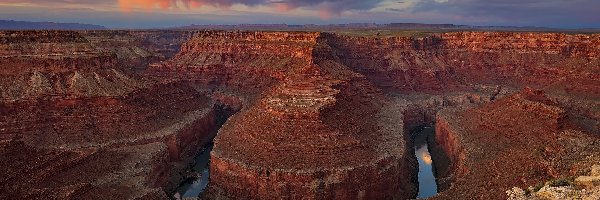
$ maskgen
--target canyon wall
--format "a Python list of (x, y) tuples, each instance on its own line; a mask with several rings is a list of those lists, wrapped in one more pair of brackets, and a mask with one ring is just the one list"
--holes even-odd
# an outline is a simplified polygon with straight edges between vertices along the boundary
[[(458, 32), (437, 34), (419, 38), (401, 37), (359, 37), (325, 33), (323, 40), (333, 48), (339, 61), (353, 70), (364, 75), (374, 84), (388, 93), (399, 94), (401, 98), (414, 103), (407, 108), (404, 122), (406, 127), (424, 125), (436, 121), (436, 144), (429, 148), (434, 157), (435, 171), (440, 192), (439, 199), (478, 198), (505, 199), (504, 191), (515, 185), (515, 181), (532, 182), (546, 179), (549, 173), (554, 177), (573, 175), (594, 160), (598, 154), (595, 149), (586, 149), (574, 143), (560, 141), (560, 146), (592, 157), (575, 156), (578, 164), (553, 157), (540, 166), (515, 156), (504, 162), (528, 166), (517, 169), (500, 166), (495, 162), (485, 166), (498, 166), (491, 169), (501, 171), (494, 180), (487, 180), (479, 175), (488, 173), (480, 170), (480, 159), (493, 156), (480, 154), (482, 149), (491, 154), (505, 148), (520, 149), (522, 144), (517, 145), (508, 142), (507, 148), (489, 144), (491, 140), (469, 136), (474, 133), (465, 127), (480, 115), (457, 115), (472, 106), (480, 107), (505, 96), (513, 90), (527, 86), (544, 89), (553, 102), (538, 99), (539, 94), (524, 95), (527, 100), (516, 105), (506, 104), (507, 110), (495, 110), (492, 118), (498, 122), (482, 122), (477, 132), (488, 134), (492, 137), (504, 137), (499, 134), (516, 129), (515, 123), (524, 123), (535, 130), (519, 129), (523, 135), (510, 140), (529, 139), (525, 146), (534, 146), (546, 144), (545, 139), (530, 139), (530, 132), (542, 131), (541, 127), (549, 128), (548, 133), (568, 132), (572, 134), (560, 138), (574, 137), (580, 144), (597, 140), (597, 102), (600, 92), (600, 85), (599, 35), (576, 35), (553, 33)], [(541, 117), (531, 121), (512, 116), (522, 112), (535, 114)], [(417, 98), (422, 93), (434, 94), (436, 103), (424, 103), (422, 98)], [(535, 154), (526, 148), (518, 150), (520, 154), (527, 155)], [(498, 115), (511, 115), (512, 117), (497, 119)], [(527, 178), (523, 178), (517, 173), (528, 173)], [(443, 107), (452, 109), (438, 113)], [(484, 187), (487, 192), (476, 192)], [(500, 161), (506, 157), (494, 158)], [(437, 114), (436, 120), (430, 118)], [(562, 111), (555, 115), (557, 109)], [(563, 155), (568, 153), (560, 151)]]
[(187, 41), (195, 35), (197, 31), (184, 31), (166, 30), (162, 31), (156, 30), (138, 31), (115, 30), (111, 31), (81, 31), (80, 33), (93, 45), (98, 48), (116, 55), (119, 61), (119, 67), (131, 72), (139, 73), (143, 73), (150, 64), (166, 60), (171, 58), (180, 51), (182, 44)]
[(124, 73), (124, 68), (119, 66), (120, 62), (117, 55), (96, 46), (78, 32), (62, 31), (15, 31), (13, 32), (1, 32), (0, 58), (0, 98), (4, 101), (13, 101), (25, 99), (52, 98), (57, 96), (74, 98), (81, 97), (106, 96), (119, 96), (133, 91), (138, 88), (143, 87), (143, 84)]
[[(0, 32), (0, 152), (2, 156), (0, 198), (34, 198), (38, 196), (61, 198), (113, 197), (118, 198), (165, 198), (182, 180), (194, 154), (214, 135), (219, 124), (227, 121), (217, 136), (211, 158), (211, 182), (205, 198), (262, 199), (406, 199), (416, 197), (416, 165), (410, 132), (419, 126), (436, 124), (436, 146), (431, 150), (447, 153), (448, 164), (434, 159), (439, 188), (443, 191), (436, 199), (474, 198), (502, 199), (508, 187), (528, 185), (563, 174), (574, 175), (600, 159), (598, 144), (600, 82), (600, 36), (596, 34), (469, 32), (436, 33), (423, 37), (364, 37), (327, 33), (303, 32), (148, 31), (38, 31), (8, 32)], [(511, 96), (515, 91), (526, 86), (544, 89), (546, 93), (529, 89)]]
[[(32, 151), (30, 158), (20, 160), (21, 166), (33, 165), (25, 171), (20, 171), (14, 166), (2, 166), (7, 170), (3, 177), (7, 177), (1, 189), (7, 196), (22, 197), (35, 194), (38, 189), (53, 193), (72, 187), (73, 192), (66, 194), (71, 199), (95, 194), (87, 186), (83, 188), (75, 187), (90, 184), (102, 195), (122, 192), (123, 198), (129, 198), (150, 192), (164, 196), (163, 188), (175, 187), (183, 177), (177, 173), (183, 170), (185, 166), (216, 132), (217, 111), (210, 99), (185, 84), (155, 85), (129, 94), (122, 97), (101, 97), (55, 100), (21, 101), (1, 104), (0, 109), (0, 139), (8, 145), (2, 151), (5, 164), (23, 155), (11, 151), (13, 143), (20, 143), (25, 152)], [(69, 154), (83, 152), (80, 157), (59, 157), (43, 162), (38, 166), (33, 164), (37, 158), (49, 154)], [(23, 185), (13, 188), (4, 188), (14, 181), (22, 181)], [(93, 173), (94, 165), (106, 167)], [(82, 180), (76, 177), (84, 173), (89, 179)], [(33, 176), (35, 180), (42, 179), (37, 182), (23, 181)], [(55, 170), (54, 166), (59, 164), (60, 168)], [(57, 183), (45, 184), (52, 180)], [(122, 188), (123, 184), (129, 186)], [(115, 154), (121, 156), (109, 156)]]
[(174, 78), (194, 80), (204, 84), (234, 86), (245, 88), (263, 88), (282, 80), (286, 74), (294, 74), (299, 69), (311, 62), (312, 47), (316, 44), (316, 38), (320, 35), (316, 33), (272, 32), (237, 32), (207, 31), (197, 33), (195, 37), (182, 45), (181, 51), (174, 58), (162, 63), (153, 64), (148, 73), (152, 76), (158, 76), (161, 80)]
[[(396, 197), (407, 197), (416, 195), (411, 172), (415, 166), (408, 163), (412, 157), (407, 151), (406, 141), (402, 134), (402, 126), (377, 121), (399, 119), (391, 110), (383, 108), (385, 97), (361, 75), (346, 69), (334, 60), (314, 55), (329, 55), (329, 47), (317, 45), (317, 38), (315, 34), (309, 33), (302, 35), (295, 33), (293, 40), (303, 41), (302, 49), (291, 48), (291, 51), (281, 51), (274, 56), (301, 61), (298, 65), (288, 65), (295, 68), (287, 69), (279, 83), (263, 92), (262, 98), (250, 107), (231, 118), (220, 131), (215, 141), (215, 146), (211, 154), (211, 185), (207, 197), (212, 198), (225, 197), (237, 199), (278, 199), (283, 198), (300, 199), (390, 199)], [(279, 37), (265, 37), (268, 41), (259, 40), (250, 42), (249, 46), (280, 41)], [(265, 47), (259, 50), (276, 50)], [(313, 44), (309, 48), (303, 44)]]
[[(444, 191), (434, 199), (476, 198), (497, 199), (507, 199), (505, 192), (516, 185), (522, 187), (535, 184), (542, 180), (563, 178), (582, 174), (583, 170), (600, 161), (598, 146), (594, 144), (600, 141), (599, 137), (573, 124), (577, 119), (569, 119), (566, 114), (568, 108), (560, 107), (556, 100), (545, 95), (542, 91), (538, 91), (527, 88), (517, 94), (511, 95), (480, 107), (463, 110), (453, 109), (440, 111), (437, 116), (436, 123), (436, 142), (450, 157), (450, 166), (436, 165), (438, 181)], [(476, 188), (486, 188), (485, 193)]]
[(600, 35), (577, 35), (558, 33), (516, 33), (494, 32), (457, 32), (453, 33), (442, 33), (420, 38), (402, 37), (358, 37), (333, 34), (327, 36), (330, 45), (337, 49), (341, 61), (349, 67), (367, 76), (373, 83), (385, 89), (403, 92), (429, 92), (438, 93), (443, 91), (464, 89), (476, 84), (498, 84), (516, 87), (527, 85), (534, 87), (545, 87), (563, 84), (571, 90), (597, 90), (599, 62)]
[[(420, 38), (394, 37), (385, 38), (371, 37), (358, 37), (323, 33), (222, 32), (202, 32), (182, 46), (182, 51), (171, 60), (151, 66), (150, 74), (159, 78), (193, 80), (203, 84), (231, 86), (242, 88), (259, 88), (261, 94), (256, 102), (230, 120), (222, 129), (212, 156), (210, 197), (224, 196), (243, 199), (288, 197), (333, 198), (359, 199), (364, 197), (379, 198), (410, 198), (414, 191), (414, 159), (406, 149), (410, 147), (410, 133), (414, 128), (439, 121), (437, 145), (433, 151), (447, 153), (447, 161), (436, 168), (441, 190), (451, 190), (454, 181), (468, 177), (470, 169), (463, 164), (472, 141), (465, 141), (454, 132), (462, 132), (440, 117), (434, 117), (440, 109), (451, 107), (461, 110), (495, 101), (524, 86), (548, 88), (554, 93), (597, 95), (596, 78), (599, 64), (597, 56), (598, 35), (572, 35), (560, 34), (467, 32), (436, 34)], [(378, 143), (377, 137), (366, 140), (354, 135), (355, 145), (346, 144), (344, 138), (372, 128), (378, 120), (393, 123), (387, 118), (380, 118), (395, 106), (400, 106), (392, 118), (403, 126), (393, 131), (400, 135), (389, 144), (400, 150), (395, 157), (402, 162), (396, 168), (401, 173), (390, 177), (402, 177), (403, 192), (384, 194), (387, 189), (400, 187), (385, 180), (364, 186), (373, 191), (362, 193), (362, 189), (346, 190), (346, 184), (355, 185), (368, 180), (341, 174), (333, 181), (327, 181), (332, 169), (343, 168), (353, 173), (362, 173), (362, 169), (343, 167), (342, 163), (361, 166), (361, 162), (379, 154), (369, 148), (372, 142)], [(365, 116), (375, 112), (375, 120), (354, 121), (356, 116)], [(387, 98), (385, 94), (400, 94), (401, 103)], [(353, 158), (349, 158), (342, 152), (354, 152)], [(420, 93), (430, 93), (429, 97), (418, 97)], [(326, 150), (344, 147), (344, 151)], [(276, 188), (276, 192), (268, 193), (270, 188)], [(535, 109), (530, 113), (545, 113)], [(366, 93), (369, 100), (361, 100)], [(371, 130), (387, 131), (379, 127)], [(561, 124), (552, 124), (558, 130)], [(309, 182), (319, 184), (308, 187)], [(591, 81), (582, 84), (580, 80)], [(388, 186), (380, 187), (386, 181)], [(331, 131), (340, 133), (331, 135)]]
[[(2, 156), (0, 188), (0, 199), (24, 198), (29, 199), (91, 199), (100, 198), (135, 199), (165, 199), (184, 178), (184, 174), (196, 153), (217, 133), (217, 120), (222, 120), (223, 105), (222, 100), (212, 98), (209, 92), (202, 92), (186, 82), (161, 83), (141, 77), (133, 69), (169, 57), (161, 54), (162, 49), (177, 44), (177, 40), (150, 37), (143, 41), (138, 34), (160, 35), (160, 32), (104, 31), (98, 32), (46, 31), (8, 31), (0, 33), (0, 89), (0, 152)], [(190, 33), (183, 32), (178, 34), (185, 35)]]
[(194, 31), (79, 31), (2, 31), (0, 35), (0, 80), (0, 98), (4, 101), (13, 101), (25, 99), (50, 98), (67, 98), (121, 96), (151, 84), (146, 80), (140, 78), (137, 74), (145, 70), (150, 63), (162, 61), (174, 56), (184, 41), (192, 37)]
[[(141, 197), (165, 199), (167, 194), (175, 190), (183, 179), (187, 178), (185, 173), (197, 152), (209, 142), (216, 133), (221, 110), (212, 99), (184, 84), (173, 84), (169, 85), (157, 85), (130, 93), (122, 97), (100, 97), (45, 101), (19, 101), (0, 105), (0, 140), (3, 145), (0, 149), (3, 159), (3, 180), (0, 189), (2, 196), (10, 199), (15, 197), (30, 198), (40, 195), (48, 197), (55, 195), (63, 195), (56, 198), (86, 198), (111, 196), (117, 198), (136, 198)], [(20, 159), (15, 165), (5, 165), (14, 161)], [(78, 178), (81, 174), (85, 174), (85, 178)], [(45, 191), (42, 195), (38, 191)]]

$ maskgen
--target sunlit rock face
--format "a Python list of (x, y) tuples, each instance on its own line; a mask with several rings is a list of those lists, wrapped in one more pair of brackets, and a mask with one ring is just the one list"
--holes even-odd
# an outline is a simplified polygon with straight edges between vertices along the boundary
[(456, 32), (438, 34), (422, 37), (389, 37), (381, 38), (329, 35), (329, 44), (339, 52), (337, 55), (344, 64), (354, 70), (364, 74), (376, 85), (387, 90), (407, 92), (427, 92), (432, 93), (464, 89), (474, 84), (497, 84), (518, 87), (525, 85), (539, 87), (562, 87), (571, 92), (576, 92), (580, 95), (587, 95), (584, 91), (592, 89), (598, 91), (598, 75), (596, 71), (600, 63), (599, 58), (600, 34), (581, 35), (554, 33), (517, 33), (495, 32)]
[[(210, 196), (225, 196), (235, 198), (264, 198), (291, 197), (329, 198), (390, 197), (411, 198), (417, 193), (403, 182), (401, 192), (383, 194), (386, 188), (398, 188), (390, 183), (381, 190), (377, 184), (353, 184), (359, 189), (345, 190), (346, 180), (354, 183), (373, 182), (364, 179), (348, 178), (323, 178), (337, 169), (359, 170), (348, 166), (375, 163), (382, 151), (370, 146), (377, 144), (379, 138), (385, 138), (380, 125), (370, 120), (403, 123), (403, 127), (395, 129), (401, 136), (388, 144), (403, 152), (397, 152), (396, 157), (406, 157), (405, 135), (415, 127), (435, 121), (444, 127), (444, 119), (433, 120), (440, 109), (450, 107), (459, 110), (495, 101), (526, 85), (538, 88), (547, 88), (562, 106), (594, 113), (587, 104), (576, 104), (560, 95), (572, 95), (597, 96), (598, 89), (593, 83), (597, 74), (591, 73), (598, 64), (597, 53), (598, 35), (588, 35), (466, 32), (439, 34), (418, 38), (400, 37), (381, 38), (348, 36), (334, 34), (299, 33), (205, 32), (184, 45), (182, 52), (171, 60), (151, 67), (155, 73), (170, 78), (192, 80), (214, 85), (234, 85), (241, 88), (260, 88), (261, 94), (255, 102), (230, 120), (221, 130), (212, 156)], [(448, 175), (440, 186), (446, 191), (454, 183), (469, 176), (469, 170), (459, 164), (468, 153), (459, 137), (441, 129), (439, 150), (448, 153), (451, 163), (436, 173), (441, 177)], [(414, 184), (415, 160), (400, 159), (400, 179)], [(386, 100), (385, 94), (405, 94), (396, 116), (389, 121), (385, 110), (399, 102)], [(594, 114), (586, 114), (572, 123), (597, 120)], [(505, 190), (499, 189), (486, 196), (502, 199)], [(485, 188), (467, 180), (461, 188)], [(441, 193), (437, 198), (452, 198), (451, 192)], [(412, 96), (416, 93), (427, 93), (430, 97)], [(363, 186), (373, 192), (364, 192), (358, 185)], [(506, 177), (503, 181), (514, 181), (514, 177)], [(463, 195), (477, 195), (468, 190)], [(568, 108), (561, 116), (570, 115)], [(528, 112), (546, 112), (534, 109)], [(595, 130), (593, 125), (585, 130)], [(493, 41), (489, 45), (482, 41)], [(542, 174), (532, 177), (541, 178)]]
[(78, 199), (111, 198), (122, 199), (137, 198), (164, 199), (169, 188), (178, 183), (182, 166), (216, 133), (217, 110), (213, 106), (215, 100), (185, 83), (172, 83), (158, 84), (135, 75), (131, 68), (160, 57), (152, 49), (138, 43), (139, 38), (127, 32), (20, 31), (0, 32), (0, 98), (0, 146), (1, 162), (0, 199)]
[[(465, 198), (469, 197), (499, 199), (507, 199), (506, 194), (500, 191), (510, 190), (515, 185), (522, 187), (536, 184), (544, 180), (581, 175), (591, 165), (600, 161), (599, 148), (596, 143), (600, 142), (600, 138), (592, 132), (587, 131), (576, 125), (577, 121), (582, 119), (568, 117), (569, 107), (565, 107), (542, 92), (527, 88), (516, 94), (498, 100), (478, 108), (463, 110), (445, 110), (438, 113), (436, 127), (436, 140), (450, 156), (452, 163), (450, 177), (455, 180), (451, 187), (436, 198), (442, 199)], [(485, 194), (473, 189), (482, 187), (490, 188)], [(491, 179), (494, 175), (502, 176), (502, 178)], [(448, 176), (442, 173), (437, 176)], [(484, 182), (478, 180), (489, 180)]]
[[(415, 195), (410, 174), (411, 167), (403, 162), (409, 159), (401, 128), (380, 129), (377, 121), (385, 117), (383, 108), (385, 97), (361, 75), (344, 68), (333, 60), (320, 57), (314, 57), (307, 60), (278, 84), (263, 93), (263, 98), (250, 108), (233, 117), (218, 134), (211, 159), (211, 190), (209, 195), (213, 197), (223, 196), (231, 198), (252, 199), (308, 198), (314, 199), (383, 199)], [(326, 51), (325, 47), (313, 47), (315, 52)], [(338, 70), (331, 73), (331, 67)]]
[[(238, 111), (219, 131), (211, 157), (209, 186), (203, 198), (257, 199), (409, 199), (417, 196), (418, 155), (425, 165), (432, 163), (440, 192), (434, 199), (504, 199), (509, 187), (533, 185), (538, 181), (565, 175), (579, 175), (599, 158), (598, 140), (600, 83), (598, 51), (600, 43), (598, 34), (470, 32), (437, 33), (416, 37), (369, 37), (313, 32), (166, 31), (56, 31), (0, 32), (0, 156), (0, 199), (69, 198), (166, 199), (185, 178), (191, 159), (217, 132), (217, 124)], [(415, 154), (410, 132), (424, 125), (436, 126), (435, 146), (429, 146), (431, 159), (424, 154)], [(440, 162), (439, 152), (446, 153), (448, 162)]]
[(207, 31), (197, 33), (197, 35), (182, 45), (181, 51), (174, 58), (162, 63), (157, 63), (151, 66), (148, 74), (166, 79), (182, 79), (193, 80), (204, 84), (234, 86), (245, 88), (263, 88), (280, 81), (289, 74), (294, 74), (306, 63), (311, 61), (311, 56), (319, 33), (275, 32), (241, 32)]

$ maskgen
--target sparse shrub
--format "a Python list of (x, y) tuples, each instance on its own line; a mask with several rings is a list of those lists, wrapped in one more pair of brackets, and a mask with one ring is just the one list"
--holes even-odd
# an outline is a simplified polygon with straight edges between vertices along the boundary
[(573, 182), (568, 179), (555, 179), (557, 180), (552, 180), (548, 185), (552, 187), (558, 187), (567, 186), (571, 186)]
[(536, 184), (533, 188), (533, 192), (537, 192), (543, 187), (544, 187), (545, 184), (543, 183), (540, 183)]

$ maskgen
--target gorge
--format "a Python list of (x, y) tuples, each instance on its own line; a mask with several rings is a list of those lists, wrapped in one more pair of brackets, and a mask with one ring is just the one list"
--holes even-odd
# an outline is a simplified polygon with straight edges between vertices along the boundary
[[(423, 191), (418, 171), (425, 159), (417, 158), (418, 142), (413, 134), (424, 128), (430, 131), (425, 148), (430, 156), (436, 194), (430, 199), (507, 199), (506, 191), (514, 187), (525, 187), (548, 180), (587, 174), (592, 165), (600, 163), (600, 34), (463, 31), (426, 33), (410, 36), (355, 35), (331, 32), (157, 30), (122, 31), (105, 30), (101, 31), (0, 31), (0, 199), (166, 199), (185, 196), (206, 199), (414, 199)], [(208, 154), (211, 163), (205, 168)]]

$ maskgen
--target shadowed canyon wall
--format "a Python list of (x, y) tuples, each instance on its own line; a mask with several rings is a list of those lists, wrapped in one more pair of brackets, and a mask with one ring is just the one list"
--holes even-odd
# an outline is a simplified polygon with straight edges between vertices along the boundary
[(315, 44), (319, 33), (255, 32), (238, 32), (209, 31), (198, 33), (194, 38), (182, 45), (181, 51), (174, 58), (162, 63), (153, 64), (149, 73), (162, 79), (184, 79), (193, 80), (205, 84), (235, 86), (243, 88), (263, 88), (283, 79), (287, 74), (293, 74), (306, 63), (310, 63), (312, 58), (312, 49)]
[(104, 198), (133, 199), (137, 198), (166, 199), (166, 192), (170, 192), (185, 178), (183, 173), (194, 156), (216, 133), (217, 124), (224, 112), (220, 105), (233, 101), (225, 96), (214, 96), (218, 91), (208, 92), (200, 90), (185, 82), (160, 83), (137, 75), (134, 69), (155, 59), (165, 59), (169, 57), (150, 47), (162, 49), (177, 45), (177, 41), (153, 42), (153, 36), (141, 41), (138, 35), (160, 35), (160, 32), (134, 32), (112, 31), (90, 32), (54, 31), (8, 31), (0, 33), (2, 64), (0, 79), (0, 149), (1, 159), (0, 199), (91, 199)]
[[(459, 32), (438, 34), (421, 38), (394, 37), (388, 38), (356, 37), (336, 35), (326, 35), (327, 39), (336, 52), (342, 63), (367, 77), (373, 83), (388, 93), (401, 93), (400, 98), (411, 99), (413, 103), (421, 93), (428, 93), (441, 98), (435, 103), (418, 103), (416, 107), (410, 108), (407, 127), (425, 124), (442, 108), (451, 108), (457, 111), (448, 113), (460, 113), (471, 106), (479, 107), (497, 99), (507, 104), (496, 103), (491, 105), (510, 108), (487, 113), (492, 116), (489, 121), (479, 123), (481, 127), (472, 131), (467, 129), (471, 120), (480, 118), (479, 114), (446, 114), (436, 117), (436, 140), (439, 146), (433, 150), (435, 159), (435, 151), (444, 151), (449, 157), (449, 162), (435, 163), (439, 189), (444, 192), (435, 198), (443, 199), (472, 198), (505, 199), (505, 191), (516, 185), (524, 187), (527, 183), (584, 174), (580, 171), (599, 161), (597, 149), (583, 148), (584, 144), (592, 144), (598, 141), (598, 107), (600, 65), (598, 55), (599, 35), (574, 35), (554, 33), (540, 33)], [(516, 102), (502, 98), (512, 91), (526, 86), (543, 89), (547, 94), (543, 102), (561, 110), (560, 120), (551, 117), (554, 111), (536, 103), (514, 106)], [(544, 150), (546, 158), (539, 157), (535, 146), (551, 144), (558, 147)], [(547, 117), (555, 122), (547, 123), (545, 118), (522, 119), (520, 109), (529, 114)], [(560, 155), (571, 155), (576, 162), (559, 159)], [(523, 124), (522, 129), (516, 130), (515, 124)], [(512, 138), (500, 143), (497, 138)], [(491, 138), (476, 137), (475, 132)], [(548, 138), (557, 139), (561, 142), (549, 142)], [(520, 140), (526, 140), (528, 144), (517, 144)], [(510, 115), (511, 117), (495, 118), (500, 115)], [(495, 144), (508, 144), (501, 148)], [(425, 120), (420, 116), (427, 112)], [(538, 129), (542, 135), (536, 137)], [(488, 192), (480, 192), (483, 187)], [(519, 155), (512, 156), (517, 150)], [(528, 97), (537, 97), (537, 93)], [(498, 165), (504, 163), (513, 166)], [(514, 168), (515, 164), (523, 167)], [(496, 158), (495, 153), (502, 154)]]
[[(332, 105), (331, 110), (312, 108), (333, 100), (334, 105), (341, 105), (348, 96), (338, 95), (326, 98), (330, 79), (345, 81), (350, 77), (349, 84), (361, 86), (356, 88), (334, 87), (341, 94), (369, 92), (369, 87), (377, 86), (388, 93), (429, 93), (435, 95), (429, 98), (432, 103), (414, 103), (398, 113), (397, 122), (407, 127), (416, 127), (433, 122), (437, 111), (446, 107), (477, 106), (505, 96), (516, 88), (527, 86), (547, 88), (556, 93), (583, 94), (587, 97), (597, 96), (598, 91), (595, 85), (598, 66), (598, 35), (537, 34), (529, 33), (446, 33), (423, 38), (365, 38), (321, 33), (315, 42), (303, 41), (312, 52), (310, 57), (297, 57), (291, 52), (308, 52), (295, 47), (275, 52), (275, 54), (292, 59), (303, 58), (296, 68), (288, 68), (280, 77), (270, 74), (277, 71), (272, 64), (252, 65), (237, 65), (251, 69), (236, 69), (242, 71), (262, 69), (271, 73), (263, 73), (262, 77), (278, 77), (263, 94), (261, 99), (247, 111), (241, 113), (225, 126), (217, 140), (213, 157), (215, 164), (211, 167), (214, 179), (213, 188), (221, 188), (220, 192), (235, 198), (266, 198), (311, 196), (315, 198), (359, 198), (363, 197), (386, 198), (376, 188), (372, 194), (360, 193), (361, 190), (344, 191), (345, 178), (330, 182), (324, 181), (323, 185), (305, 189), (281, 168), (286, 167), (294, 169), (321, 169), (330, 166), (323, 163), (314, 166), (306, 165), (315, 160), (327, 160), (329, 164), (335, 164), (335, 160), (345, 158), (338, 154), (335, 159), (318, 158), (308, 145), (294, 150), (282, 150), (286, 144), (305, 144), (304, 139), (292, 135), (327, 132), (323, 130), (300, 129), (304, 123), (320, 120), (335, 127), (351, 127), (353, 111)], [(440, 146), (450, 157), (450, 166), (439, 170), (463, 178), (468, 172), (467, 168), (458, 168), (466, 152), (459, 138), (440, 128)], [(226, 42), (225, 46), (239, 46), (233, 41), (248, 40), (240, 33), (229, 33), (229, 36), (204, 34), (194, 41), (215, 41)], [(245, 49), (235, 54), (239, 58), (249, 57), (246, 52), (274, 53), (271, 48), (263, 48), (263, 45), (279, 41), (271, 36), (272, 40), (251, 42)], [(204, 66), (198, 77), (214, 77), (212, 70), (229, 68)], [(348, 104), (360, 113), (367, 115), (364, 106), (370, 107), (365, 102)], [(299, 176), (300, 182), (319, 182), (320, 176)], [(343, 109), (343, 121), (337, 121), (332, 118), (320, 117), (334, 114)], [(446, 178), (441, 189), (449, 189), (454, 178)], [(229, 52), (211, 51), (218, 58), (230, 56)], [(311, 136), (311, 146), (317, 146), (320, 137)], [(203, 48), (196, 44), (185, 44), (197, 47), (202, 52), (215, 48)], [(342, 129), (343, 132), (360, 134), (360, 130)], [(268, 194), (269, 188), (281, 188), (273, 195)], [(280, 131), (276, 125), (285, 120), (285, 126)], [(410, 128), (405, 128), (397, 133), (405, 135)], [(487, 196), (502, 197), (501, 191)], [(289, 164), (297, 162), (303, 163), (302, 167)], [(361, 153), (355, 153), (353, 159), (360, 158)], [(228, 150), (239, 154), (225, 155)], [(410, 180), (410, 175), (404, 175), (404, 180)], [(359, 139), (358, 144), (370, 143)], [(543, 126), (541, 122), (531, 126)], [(241, 59), (241, 64), (250, 61)], [(581, 85), (577, 80), (586, 80)], [(272, 119), (278, 122), (271, 122), (265, 119)], [(406, 148), (404, 144), (395, 146)], [(383, 105), (391, 103), (384, 100)], [(222, 84), (228, 81), (218, 80)], [(363, 127), (369, 128), (368, 122)], [(556, 85), (564, 86), (556, 89)], [(538, 109), (530, 112), (538, 113)], [(283, 137), (280, 133), (288, 133)], [(354, 162), (346, 159), (346, 163)]]
[(438, 34), (421, 38), (395, 37), (385, 38), (357, 37), (328, 35), (331, 46), (337, 49), (341, 61), (348, 67), (366, 75), (374, 83), (382, 88), (405, 92), (437, 92), (461, 89), (479, 84), (501, 85), (519, 87), (525, 85), (538, 87), (565, 84), (568, 89), (577, 91), (582, 88), (593, 88), (597, 91), (600, 41), (600, 35), (574, 35), (555, 33), (514, 33), (492, 32), (457, 32)]
[[(599, 138), (600, 56), (600, 34), (470, 32), (438, 33), (423, 37), (364, 37), (312, 32), (140, 31), (44, 31), (0, 32), (0, 96), (0, 152), (2, 156), (1, 197), (33, 198), (37, 196), (63, 198), (109, 197), (122, 198), (166, 198), (185, 177), (192, 158), (216, 133), (218, 124), (234, 113), (218, 132), (211, 156), (211, 183), (203, 198), (263, 199), (406, 199), (415, 197), (417, 167), (410, 132), (419, 126), (436, 124), (436, 145), (431, 147), (448, 154), (449, 164), (434, 160), (440, 193), (437, 199), (478, 198), (502, 199), (509, 187), (532, 185), (537, 181), (569, 175), (584, 174), (581, 170), (600, 160)], [(86, 178), (78, 178), (78, 174), (87, 174)]]
[[(436, 133), (436, 141), (450, 156), (451, 166), (441, 168), (437, 175), (453, 183), (444, 182), (447, 190), (436, 198), (442, 199), (473, 198), (506, 199), (504, 192), (514, 186), (523, 187), (553, 179), (566, 178), (579, 175), (585, 173), (586, 168), (600, 161), (598, 154), (598, 135), (574, 124), (578, 119), (570, 119), (566, 113), (569, 108), (565, 108), (556, 103), (557, 99), (546, 96), (543, 91), (538, 91), (527, 88), (520, 92), (498, 100), (480, 107), (463, 110), (453, 109), (444, 110), (437, 114)], [(487, 192), (479, 192), (476, 188), (488, 188)]]

